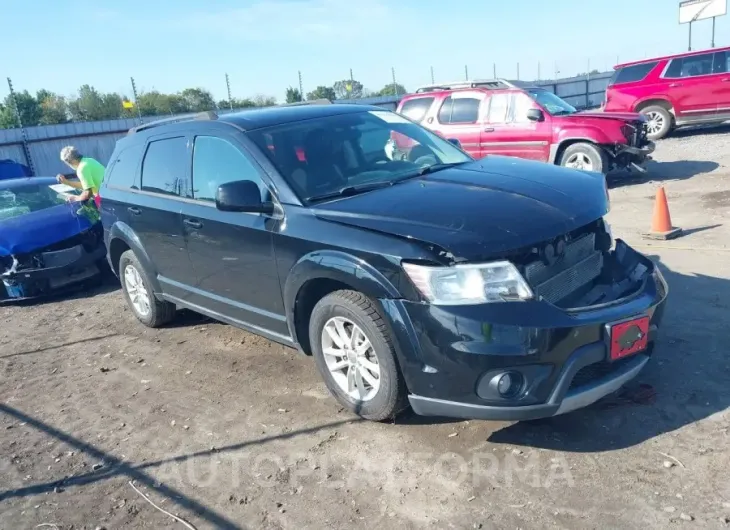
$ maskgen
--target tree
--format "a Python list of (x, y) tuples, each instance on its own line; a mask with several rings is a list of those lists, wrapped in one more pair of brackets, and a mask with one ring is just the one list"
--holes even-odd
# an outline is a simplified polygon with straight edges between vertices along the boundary
[(164, 94), (157, 91), (151, 91), (140, 94), (137, 99), (140, 114), (146, 116), (169, 115), (179, 114), (189, 112), (186, 100), (180, 94)]
[(292, 103), (301, 102), (303, 99), (301, 92), (297, 89), (291, 86), (286, 89), (286, 103)]
[(396, 83), (395, 85), (391, 83), (386, 85), (379, 91), (373, 94), (375, 96), (386, 96), (403, 95), (407, 93), (407, 89), (403, 85)]
[(222, 100), (218, 102), (218, 109), (237, 109), (255, 107), (256, 105), (252, 100), (248, 98), (240, 99), (236, 98), (232, 98), (230, 101), (226, 100)]
[(362, 98), (364, 88), (362, 83), (356, 80), (345, 79), (334, 83), (333, 88), (336, 95), (337, 99), (351, 99)]
[[(36, 98), (27, 91), (15, 92), (15, 100), (24, 127), (34, 126), (39, 124), (42, 115), (41, 108)], [(13, 128), (18, 127), (17, 119), (15, 111), (15, 104), (9, 94), (4, 100), (1, 122), (3, 128)]]
[(68, 103), (68, 110), (73, 120), (78, 121), (95, 121), (112, 119), (116, 119), (123, 115), (122, 97), (114, 93), (103, 94), (99, 92), (93, 87), (89, 85), (83, 85), (79, 90), (78, 97)]
[(39, 122), (40, 125), (45, 125), (65, 123), (68, 121), (68, 106), (65, 98), (47, 90), (42, 89), (37, 92), (36, 97), (41, 109), (41, 116)]
[(276, 105), (276, 98), (271, 96), (267, 96), (262, 94), (257, 94), (251, 99), (256, 107), (267, 107)]
[(307, 100), (327, 99), (333, 101), (337, 99), (336, 97), (335, 90), (331, 87), (322, 86), (318, 86), (312, 91), (307, 94)]
[(181, 98), (183, 99), (188, 110), (192, 112), (199, 112), (211, 110), (215, 110), (216, 107), (214, 99), (211, 93), (206, 90), (199, 88), (190, 88), (183, 90), (180, 94)]

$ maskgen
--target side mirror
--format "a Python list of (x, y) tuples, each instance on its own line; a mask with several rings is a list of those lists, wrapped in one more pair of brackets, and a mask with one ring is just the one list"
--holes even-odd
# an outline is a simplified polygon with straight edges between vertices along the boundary
[(221, 184), (218, 188), (216, 195), (216, 208), (221, 211), (272, 214), (274, 211), (274, 205), (270, 202), (263, 202), (261, 199), (261, 192), (259, 186), (251, 180), (242, 180)]
[(529, 109), (527, 112), (527, 116), (528, 120), (535, 122), (540, 122), (544, 121), (545, 117), (543, 111), (539, 109), (536, 109), (532, 108), (534, 109)]
[(459, 140), (455, 138), (450, 138), (446, 140), (451, 143), (455, 146), (460, 149), (462, 148), (461, 144)]

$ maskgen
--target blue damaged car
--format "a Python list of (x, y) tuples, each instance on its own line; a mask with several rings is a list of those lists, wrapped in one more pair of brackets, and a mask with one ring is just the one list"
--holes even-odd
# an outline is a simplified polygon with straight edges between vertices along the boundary
[(0, 181), (0, 303), (15, 300), (36, 298), (60, 290), (80, 285), (100, 275), (105, 266), (105, 250), (99, 213), (93, 203), (67, 202), (67, 195), (80, 193), (72, 188), (57, 184), (55, 178), (36, 177), (32, 178), (19, 178)]

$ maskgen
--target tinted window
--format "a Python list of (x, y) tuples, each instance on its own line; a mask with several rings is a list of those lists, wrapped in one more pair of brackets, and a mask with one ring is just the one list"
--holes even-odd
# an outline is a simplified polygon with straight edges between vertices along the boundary
[(509, 102), (511, 94), (507, 93), (493, 93), (490, 98), (490, 103), (487, 121), (490, 123), (507, 123), (507, 115), (509, 106)]
[(730, 53), (724, 52), (716, 52), (714, 58), (713, 73), (723, 73), (730, 72)]
[(619, 84), (639, 81), (643, 80), (658, 63), (657, 61), (648, 63), (644, 63), (621, 68), (614, 77), (613, 84)]
[(418, 98), (409, 100), (404, 103), (399, 113), (416, 122), (421, 122), (434, 101), (434, 97), (426, 97), (422, 98)]
[(240, 150), (226, 140), (220, 138), (207, 136), (198, 136), (195, 140), (193, 159), (193, 197), (198, 200), (215, 201), (215, 197), (218, 187), (222, 184), (233, 181), (248, 180), (254, 181), (261, 190), (265, 189), (256, 168)]
[(712, 74), (713, 68), (714, 53), (708, 53), (699, 55), (681, 58), (672, 60), (664, 76), (670, 78), (683, 77), (692, 77)]
[(110, 171), (105, 177), (106, 182), (115, 186), (127, 188), (137, 188), (137, 172), (140, 160), (144, 151), (144, 144), (139, 144), (126, 148), (120, 152), (111, 165)]
[(174, 195), (184, 195), (186, 172), (186, 167), (188, 163), (187, 142), (183, 136), (150, 142), (142, 166), (142, 190), (159, 193)]
[(444, 102), (439, 112), (438, 118), (440, 123), (450, 124), (477, 123), (479, 107), (481, 100), (477, 98), (452, 98), (450, 95)]

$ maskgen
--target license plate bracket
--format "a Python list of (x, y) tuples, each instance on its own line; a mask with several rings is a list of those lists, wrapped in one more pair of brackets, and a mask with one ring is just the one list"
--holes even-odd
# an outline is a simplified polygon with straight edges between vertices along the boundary
[(609, 348), (609, 360), (614, 361), (636, 354), (646, 349), (648, 345), (648, 340), (650, 320), (649, 316), (640, 316), (618, 322), (606, 325)]

